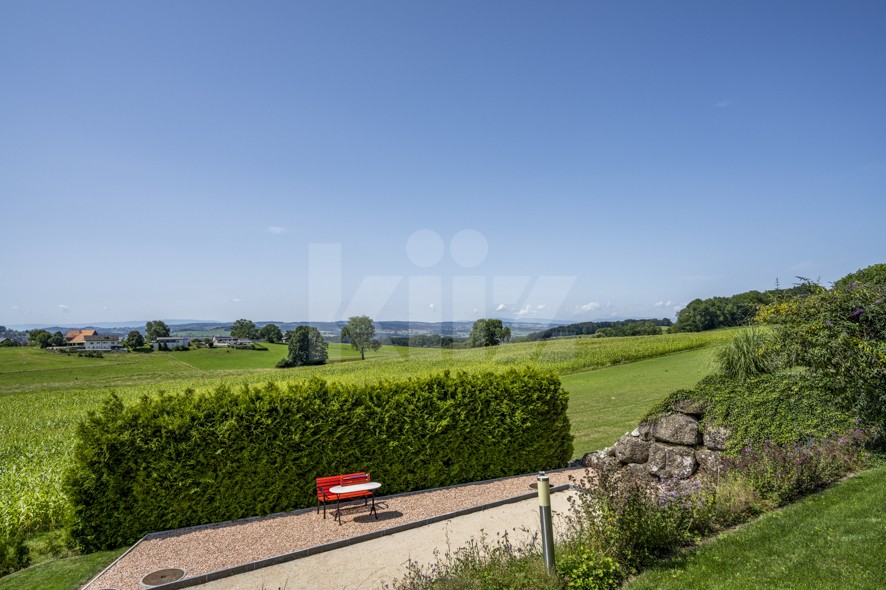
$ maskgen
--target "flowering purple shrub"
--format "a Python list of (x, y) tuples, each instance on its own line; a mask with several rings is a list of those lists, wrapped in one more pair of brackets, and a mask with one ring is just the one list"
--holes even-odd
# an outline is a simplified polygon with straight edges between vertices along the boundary
[(727, 466), (743, 476), (760, 497), (777, 505), (782, 505), (834, 482), (849, 472), (863, 466), (867, 457), (864, 447), (867, 437), (862, 431), (856, 430), (846, 434), (821, 440), (810, 440), (805, 443), (779, 445), (769, 441), (755, 444), (750, 442), (734, 457), (727, 460)]

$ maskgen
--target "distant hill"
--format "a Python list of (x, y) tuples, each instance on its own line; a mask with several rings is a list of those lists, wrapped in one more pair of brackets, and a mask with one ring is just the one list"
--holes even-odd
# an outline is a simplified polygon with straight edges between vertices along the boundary
[[(448, 336), (458, 339), (467, 338), (473, 325), (473, 320), (442, 322), (420, 322), (376, 320), (375, 324), (379, 338), (383, 341), (395, 337), (409, 337), (417, 335), (433, 335)], [(134, 329), (144, 333), (146, 321), (126, 321), (124, 322), (100, 322), (85, 324), (47, 325), (43, 324), (11, 325), (10, 329), (21, 330), (44, 329), (50, 332), (59, 331), (63, 333), (70, 329), (94, 329), (102, 333), (125, 334)], [(198, 337), (229, 334), (234, 322), (199, 320), (163, 320), (175, 335)], [(317, 328), (327, 341), (337, 341), (346, 321), (321, 322), (254, 321), (259, 328), (271, 323), (276, 324), (282, 331), (293, 330), (300, 325), (308, 325)], [(504, 325), (511, 329), (512, 334), (515, 338), (565, 323), (553, 320), (502, 320)]]
[[(458, 339), (468, 338), (474, 321), (426, 322), (419, 322), (376, 320), (375, 324), (378, 336), (383, 342), (392, 338), (406, 338), (417, 335), (433, 335), (448, 336)], [(255, 321), (256, 326), (260, 328), (272, 323), (278, 326), (282, 331), (293, 330), (300, 325), (308, 325), (317, 329), (327, 341), (336, 342), (339, 338), (342, 328), (346, 325), (347, 321), (327, 322), (295, 322), (273, 321)], [(204, 337), (229, 333), (234, 322), (195, 322), (170, 326), (174, 334)], [(546, 320), (534, 321), (513, 321), (503, 320), (503, 324), (510, 328), (514, 337), (522, 336), (560, 323)]]

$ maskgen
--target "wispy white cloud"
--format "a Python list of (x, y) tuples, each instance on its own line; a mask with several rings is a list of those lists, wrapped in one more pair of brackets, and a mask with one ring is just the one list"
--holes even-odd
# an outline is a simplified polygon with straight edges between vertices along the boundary
[(428, 306), (429, 310), (433, 311), (437, 308), (436, 307), (434, 303), (430, 303)]
[(582, 311), (593, 311), (600, 308), (601, 304), (597, 302), (589, 302), (589, 303), (582, 305), (581, 308)]
[(536, 310), (542, 310), (546, 309), (547, 305), (545, 304), (540, 304), (536, 306)]
[(59, 304), (58, 307), (62, 312), (68, 312), (70, 309), (71, 308), (67, 305), (63, 304)]
[(672, 301), (659, 301), (654, 304), (654, 307), (670, 307), (674, 304), (673, 303)]
[(714, 104), (718, 108), (727, 108), (731, 107), (735, 104), (733, 100), (728, 98), (721, 100)]
[(275, 234), (275, 235), (282, 234), (287, 232), (287, 229), (283, 227), (279, 226), (271, 226), (267, 228), (268, 233)]
[(17, 305), (13, 305), (12, 308), (13, 310), (17, 310), (21, 308)]
[(518, 316), (525, 316), (530, 315), (534, 312), (533, 311), (530, 305), (527, 305), (517, 311), (516, 314)]
[(508, 306), (504, 304), (500, 304), (496, 307), (496, 311), (504, 311), (508, 310)]
[(238, 298), (233, 298), (232, 297), (231, 302), (236, 303), (240, 303), (245, 301), (244, 299)]

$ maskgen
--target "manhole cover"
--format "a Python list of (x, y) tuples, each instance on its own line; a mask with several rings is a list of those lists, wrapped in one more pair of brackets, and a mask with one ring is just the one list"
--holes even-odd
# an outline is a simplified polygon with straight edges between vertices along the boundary
[(142, 580), (142, 584), (150, 586), (154, 586), (175, 581), (181, 579), (185, 574), (184, 570), (175, 568), (169, 568), (167, 569), (157, 570), (145, 576)]

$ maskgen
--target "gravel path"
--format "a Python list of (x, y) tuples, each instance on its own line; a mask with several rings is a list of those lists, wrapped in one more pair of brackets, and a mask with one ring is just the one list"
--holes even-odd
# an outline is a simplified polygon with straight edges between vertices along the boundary
[[(325, 520), (313, 510), (165, 532), (144, 540), (137, 544), (110, 568), (86, 586), (85, 590), (115, 589), (120, 590), (143, 590), (142, 578), (151, 572), (167, 568), (183, 569), (188, 578), (410, 523), (527, 494), (537, 475), (533, 474), (499, 480), (376, 499), (378, 520), (371, 516), (361, 502), (342, 511), (342, 526), (335, 522), (330, 513)], [(552, 486), (570, 483), (570, 476), (580, 479), (585, 473), (583, 468), (549, 473)]]

